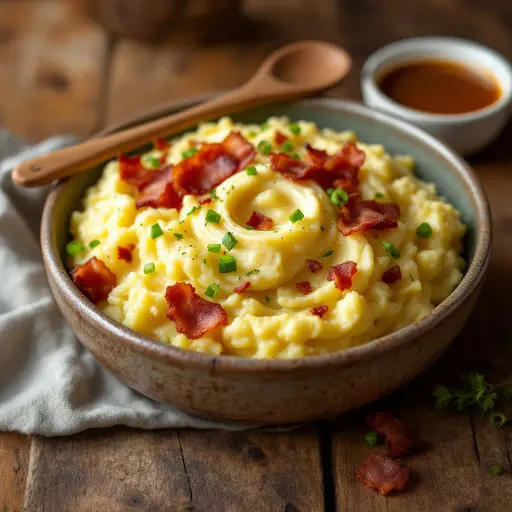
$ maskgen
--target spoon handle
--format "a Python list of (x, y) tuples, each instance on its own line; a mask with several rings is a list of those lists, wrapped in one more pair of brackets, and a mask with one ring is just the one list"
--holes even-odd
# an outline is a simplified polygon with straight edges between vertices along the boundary
[(281, 82), (268, 75), (257, 75), (248, 82), (239, 88), (207, 102), (177, 113), (103, 137), (92, 139), (68, 148), (24, 162), (17, 166), (12, 174), (13, 181), (18, 185), (26, 187), (34, 187), (48, 184), (55, 180), (68, 177), (100, 164), (105, 161), (116, 157), (123, 153), (131, 151), (158, 137), (162, 137), (184, 130), (204, 121), (215, 118), (224, 114), (275, 102), (296, 98), (307, 93), (307, 88), (295, 86)]

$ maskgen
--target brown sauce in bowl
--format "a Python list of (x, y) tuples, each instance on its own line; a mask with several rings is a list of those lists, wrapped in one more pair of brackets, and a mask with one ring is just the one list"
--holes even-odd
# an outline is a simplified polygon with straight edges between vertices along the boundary
[(407, 63), (392, 69), (379, 78), (378, 85), (382, 92), (395, 101), (409, 108), (426, 112), (438, 114), (462, 114), (482, 109), (496, 102), (501, 97), (501, 89), (495, 77), (487, 73), (477, 71), (461, 64), (454, 62), (438, 60), (425, 60)]

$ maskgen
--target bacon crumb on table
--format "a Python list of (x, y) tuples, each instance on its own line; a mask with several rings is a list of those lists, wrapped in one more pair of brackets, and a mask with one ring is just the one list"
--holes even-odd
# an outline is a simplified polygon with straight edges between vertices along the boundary
[(371, 489), (383, 495), (387, 495), (394, 491), (398, 492), (403, 490), (409, 478), (410, 474), (408, 469), (402, 466), (400, 462), (386, 455), (378, 453), (371, 453), (365, 461), (356, 468), (356, 475), (363, 483)]
[(368, 424), (379, 434), (383, 436), (386, 441), (392, 457), (399, 457), (407, 453), (410, 448), (415, 444), (415, 439), (408, 431), (402, 421), (387, 412), (375, 412), (377, 413), (368, 416)]

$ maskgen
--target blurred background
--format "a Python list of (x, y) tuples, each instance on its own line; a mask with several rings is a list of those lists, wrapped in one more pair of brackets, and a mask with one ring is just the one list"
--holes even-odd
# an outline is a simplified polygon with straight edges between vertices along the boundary
[(0, 124), (33, 142), (57, 133), (73, 133), (83, 137), (103, 127), (170, 101), (199, 94), (232, 88), (249, 77), (263, 57), (272, 49), (292, 40), (312, 38), (327, 40), (344, 46), (353, 56), (355, 67), (344, 83), (328, 94), (359, 100), (359, 72), (363, 61), (372, 51), (393, 40), (420, 35), (452, 35), (476, 40), (512, 58), (512, 0), (156, 0), (0, 0)]

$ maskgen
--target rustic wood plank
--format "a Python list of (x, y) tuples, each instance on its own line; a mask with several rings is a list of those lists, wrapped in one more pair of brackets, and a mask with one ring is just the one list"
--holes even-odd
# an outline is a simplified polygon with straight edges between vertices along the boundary
[(324, 504), (319, 441), (316, 429), (312, 427), (289, 433), (250, 432), (246, 433), (182, 431), (179, 434), (192, 501), (196, 510), (212, 512), (235, 512), (247, 510), (292, 512), (296, 511), (313, 512), (324, 510)]
[(37, 140), (58, 133), (74, 133), (78, 135), (87, 135), (96, 129), (98, 121), (98, 99), (101, 93), (103, 68), (108, 46), (107, 36), (93, 23), (77, 15), (65, 1), (47, 0), (35, 0), (29, 1), (7, 0), (0, 2), (0, 124), (31, 140)]
[(0, 433), (0, 511), (6, 510), (12, 512), (23, 509), (23, 504), (27, 472), (29, 463), (29, 441), (26, 436), (22, 436), (16, 433)]
[(32, 442), (30, 471), (28, 476), (25, 512), (47, 511), (52, 512), (80, 512), (99, 511), (120, 512), (130, 510), (145, 510), (154, 512), (181, 511), (188, 510), (189, 496), (179, 441), (176, 432), (158, 431), (140, 431), (124, 429), (110, 429), (93, 431), (68, 437), (48, 439), (37, 437)]

